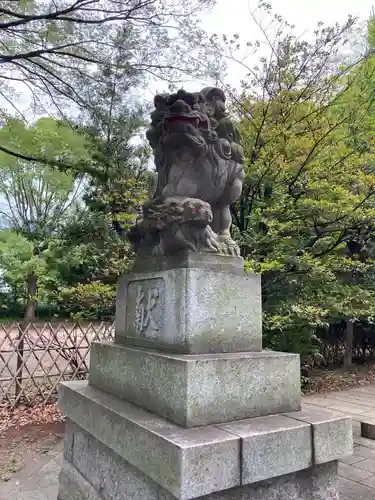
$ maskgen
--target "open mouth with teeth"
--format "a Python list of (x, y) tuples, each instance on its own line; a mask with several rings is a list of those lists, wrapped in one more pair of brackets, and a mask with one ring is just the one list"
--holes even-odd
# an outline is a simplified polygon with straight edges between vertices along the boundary
[(202, 120), (202, 117), (197, 115), (185, 115), (181, 114), (179, 115), (168, 115), (165, 117), (166, 125), (171, 124), (180, 123), (189, 124), (198, 129), (198, 128), (203, 129), (208, 129), (208, 121), (206, 120)]

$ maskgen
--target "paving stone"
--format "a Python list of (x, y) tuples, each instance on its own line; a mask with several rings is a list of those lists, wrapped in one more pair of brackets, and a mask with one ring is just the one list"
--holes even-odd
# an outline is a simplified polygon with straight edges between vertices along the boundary
[(375, 496), (374, 489), (369, 487), (344, 478), (340, 478), (339, 489), (340, 496), (340, 500), (342, 500), (342, 495), (346, 495), (353, 499), (358, 500), (374, 500)]
[(329, 403), (333, 404), (336, 402), (325, 399), (327, 398), (319, 397), (306, 397), (308, 398), (304, 398), (304, 404), (306, 404), (314, 406), (321, 406), (325, 408), (327, 408), (331, 405)]
[(363, 416), (366, 412), (366, 411), (361, 405), (357, 405), (346, 403), (341, 404), (336, 402), (333, 404), (329, 404), (329, 407), (331, 410), (338, 411), (345, 413), (349, 412), (356, 415), (360, 415)]
[(29, 478), (52, 460), (60, 455), (63, 448), (63, 443), (61, 439), (61, 442), (54, 444), (46, 453), (36, 455), (35, 452), (28, 452), (24, 454), (23, 459), (24, 467), (20, 470), (13, 474), (10, 480), (4, 484), (0, 484), (0, 500), (10, 500), (10, 492), (14, 491), (18, 486), (20, 484), (25, 484)]
[(58, 483), (56, 482), (57, 483), (53, 483), (49, 486), (40, 490), (41, 493), (44, 494), (47, 500), (56, 500), (58, 495)]
[(375, 441), (369, 440), (360, 436), (358, 436), (354, 435), (353, 438), (354, 443), (358, 445), (361, 445), (368, 448), (375, 449)]
[(356, 446), (354, 449), (354, 456), (359, 457), (367, 458), (375, 461), (375, 449), (373, 449), (363, 446)]
[(43, 467), (32, 476), (33, 480), (42, 488), (48, 488), (51, 483), (59, 472), (60, 466), (55, 460), (51, 460), (50, 462)]
[(375, 389), (374, 385), (368, 385), (370, 386), (359, 387), (351, 389), (348, 390), (349, 393), (353, 392), (354, 393), (362, 394), (364, 393), (375, 394)]
[(359, 406), (364, 409), (368, 408), (367, 412), (375, 411), (375, 403), (367, 401), (363, 401), (364, 398), (360, 396), (356, 397), (345, 397), (335, 396), (331, 398), (339, 402), (345, 403), (345, 402)]
[(54, 459), (58, 466), (61, 467), (63, 462), (63, 453), (61, 453), (54, 458), (56, 459)]
[[(369, 411), (366, 411), (361, 414), (362, 419), (370, 422), (375, 420), (375, 411), (373, 410)], [(373, 421), (372, 423), (374, 423)]]
[(372, 474), (375, 474), (375, 462), (374, 460), (366, 459), (362, 461), (357, 463), (356, 466), (357, 467), (360, 469), (367, 471), (372, 472)]
[[(354, 392), (350, 389), (349, 390), (341, 391), (338, 393), (336, 394), (343, 394), (348, 397), (352, 398), (356, 398), (357, 399), (363, 397), (363, 395), (362, 393)], [(368, 401), (369, 403), (371, 402), (369, 401)]]
[(340, 463), (344, 463), (345, 464), (350, 465), (354, 464), (363, 460), (368, 457), (363, 457), (356, 455), (352, 455), (350, 456), (341, 458), (340, 461)]
[(366, 479), (361, 481), (361, 484), (363, 484), (374, 489), (374, 500), (375, 498), (375, 475), (373, 475)]
[[(341, 398), (332, 396), (324, 397), (319, 396), (315, 397), (308, 397), (305, 401), (304, 399), (304, 404), (308, 403), (313, 404), (319, 406), (324, 406), (325, 408), (329, 408), (336, 411), (350, 412), (356, 414), (361, 414), (372, 411), (372, 406), (368, 407), (363, 406), (360, 399), (356, 400), (346, 400), (341, 395)], [(374, 412), (375, 410), (375, 404), (374, 406)]]
[(341, 393), (341, 392), (337, 394), (330, 394), (329, 398), (332, 400), (337, 401), (341, 403), (348, 403), (353, 404), (358, 406), (358, 405), (362, 408), (369, 408), (368, 412), (369, 411), (374, 410), (375, 412), (375, 402), (369, 401), (363, 401), (364, 397), (359, 395), (357, 396), (347, 396), (346, 393)]
[(353, 466), (342, 463), (340, 463), (339, 466), (339, 476), (348, 479), (358, 482), (362, 482), (361, 481), (370, 477), (374, 474), (373, 473), (365, 470), (362, 470)]
[(348, 408), (345, 409), (342, 405), (337, 407), (337, 401), (330, 399), (320, 397), (320, 399), (312, 400), (311, 397), (305, 397), (303, 401), (304, 407), (309, 408), (321, 408), (325, 410), (329, 410), (334, 412), (338, 415), (341, 415), (347, 417), (351, 417), (353, 421), (360, 422), (361, 418), (362, 418), (362, 414), (348, 410)]
[(351, 393), (353, 392), (357, 393), (356, 392), (370, 391), (374, 390), (374, 386), (372, 385), (366, 385), (368, 386), (355, 387), (351, 389), (346, 390), (345, 392)]

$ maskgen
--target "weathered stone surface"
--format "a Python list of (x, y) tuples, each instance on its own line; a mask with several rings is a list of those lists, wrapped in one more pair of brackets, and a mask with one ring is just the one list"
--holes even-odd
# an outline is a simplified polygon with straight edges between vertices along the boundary
[[(338, 486), (337, 463), (331, 462), (295, 473), (252, 485), (247, 485), (199, 497), (196, 500), (338, 500)], [(72, 466), (65, 462), (60, 478), (60, 488), (58, 500), (177, 500), (174, 496), (167, 492), (143, 474), (127, 464), (116, 463), (120, 468), (115, 468), (109, 471), (111, 478), (99, 495), (86, 478)], [(97, 461), (93, 470), (102, 471), (100, 465)], [(127, 481), (123, 481), (121, 474), (125, 474)], [(109, 485), (113, 486), (113, 494)], [(108, 449), (106, 453), (111, 453)], [(106, 454), (106, 459), (110, 456)]]
[(375, 440), (375, 420), (369, 420), (365, 421), (361, 421), (360, 426), (361, 424), (361, 436), (368, 439)]
[[(129, 499), (134, 500), (172, 500), (177, 498), (169, 493), (154, 481), (102, 443), (73, 422), (68, 420), (66, 426), (66, 432), (72, 445), (70, 455), (65, 455), (66, 461), (63, 467), (66, 476), (77, 476), (78, 472), (82, 478), (79, 482), (84, 485), (84, 479), (90, 483), (90, 488), (94, 487), (95, 491), (100, 493), (100, 497), (105, 500)], [(66, 494), (67, 500), (71, 498)]]
[(93, 343), (91, 349), (90, 383), (101, 389), (156, 413), (185, 427), (191, 427), (231, 421), (277, 413), (298, 410), (301, 404), (300, 385), (300, 364), (298, 355), (268, 351), (256, 353), (235, 353), (211, 355), (170, 355), (151, 350), (103, 343)]
[(60, 387), (60, 405), (65, 415), (123, 458), (155, 481), (179, 499), (186, 500), (216, 491), (227, 489), (240, 484), (240, 438), (212, 426), (194, 429), (182, 429), (176, 425), (87, 385), (87, 381), (64, 383)]
[(282, 415), (275, 415), (245, 420), (217, 426), (242, 438), (242, 459), (241, 478), (242, 484), (250, 484), (312, 467), (313, 461), (313, 455), (311, 425)]
[(244, 275), (244, 261), (242, 257), (237, 257), (225, 256), (214, 253), (210, 253), (186, 251), (181, 251), (167, 256), (158, 255), (150, 256), (137, 256), (132, 271), (137, 274), (142, 273), (157, 272), (183, 268), (196, 269), (201, 269), (236, 274), (242, 276)]
[(68, 462), (64, 461), (62, 468), (59, 475), (59, 490), (57, 500), (103, 500), (103, 498), (88, 481), (83, 478), (75, 468), (71, 466)]
[(314, 463), (319, 464), (340, 459), (353, 453), (353, 443), (352, 422), (350, 417), (344, 417), (340, 414), (325, 410), (311, 407), (305, 407), (299, 412), (294, 412), (288, 413), (285, 415), (298, 420), (312, 424), (313, 434), (313, 449)]
[(212, 270), (185, 268), (164, 271), (136, 274), (129, 276), (124, 276), (119, 280), (116, 313), (116, 342), (155, 348), (172, 352), (191, 354), (230, 352), (262, 351), (260, 276), (251, 275), (241, 276), (231, 273), (219, 273)]
[(157, 185), (149, 200), (144, 203), (142, 209), (143, 215), (129, 231), (128, 236), (136, 251), (148, 255), (157, 252), (170, 255), (181, 249), (199, 250), (239, 256), (240, 252), (239, 246), (232, 240), (230, 231), (231, 221), (230, 204), (240, 198), (244, 176), (244, 157), (237, 128), (225, 111), (225, 96), (221, 89), (208, 87), (197, 93), (188, 93), (182, 90), (168, 96), (164, 94), (155, 96), (155, 109), (151, 116), (151, 125), (147, 133), (147, 137), (154, 152), (157, 175)]

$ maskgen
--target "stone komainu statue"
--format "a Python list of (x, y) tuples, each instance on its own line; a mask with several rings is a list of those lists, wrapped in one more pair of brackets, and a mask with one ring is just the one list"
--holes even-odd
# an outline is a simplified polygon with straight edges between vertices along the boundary
[(151, 125), (146, 134), (154, 153), (157, 176), (157, 183), (152, 198), (143, 205), (142, 215), (134, 226), (129, 230), (128, 236), (138, 253), (160, 253), (166, 255), (182, 250), (213, 252), (230, 255), (239, 255), (239, 248), (230, 235), (231, 216), (230, 211), (230, 204), (237, 200), (241, 193), (244, 176), (244, 158), (238, 131), (226, 113), (225, 104), (225, 95), (220, 89), (209, 87), (197, 93), (190, 93), (180, 90), (174, 94), (165, 94), (157, 95), (154, 100), (155, 108), (151, 115)]

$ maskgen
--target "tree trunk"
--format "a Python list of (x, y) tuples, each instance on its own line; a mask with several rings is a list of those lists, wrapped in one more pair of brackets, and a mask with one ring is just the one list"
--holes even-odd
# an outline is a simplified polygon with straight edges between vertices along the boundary
[(29, 324), (35, 321), (36, 305), (37, 281), (35, 273), (31, 272), (27, 278), (27, 295), (25, 311), (23, 320), (20, 325), (18, 336), (17, 361), (15, 396), (15, 403), (18, 404), (22, 391), (23, 372), (24, 352), (24, 344), (27, 328)]
[(27, 298), (25, 312), (23, 322), (26, 326), (31, 322), (35, 322), (36, 309), (37, 301), (36, 303), (37, 285), (37, 278), (34, 272), (30, 272), (27, 278)]
[(354, 320), (350, 319), (346, 321), (345, 344), (344, 367), (347, 369), (351, 369), (352, 365), (352, 354), (353, 348), (354, 326)]

